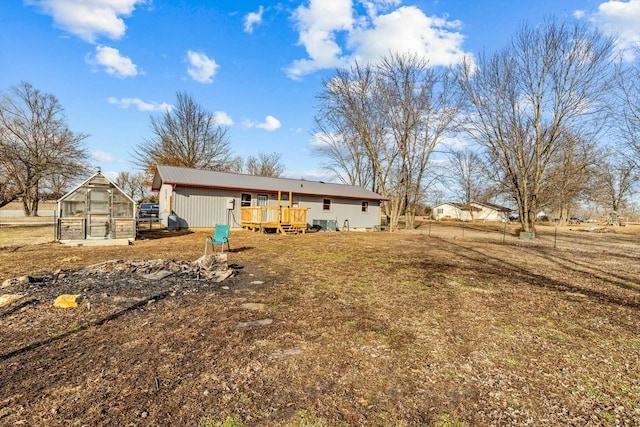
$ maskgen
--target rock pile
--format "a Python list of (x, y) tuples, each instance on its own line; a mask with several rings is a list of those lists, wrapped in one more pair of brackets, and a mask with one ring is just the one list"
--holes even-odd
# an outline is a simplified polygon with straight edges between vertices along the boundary
[(21, 299), (36, 299), (42, 302), (48, 300), (57, 307), (66, 308), (75, 308), (81, 301), (90, 306), (90, 302), (116, 295), (120, 298), (131, 299), (143, 299), (167, 292), (174, 292), (179, 289), (190, 289), (217, 284), (233, 276), (239, 266), (228, 266), (226, 254), (209, 254), (193, 262), (189, 261), (166, 259), (142, 260), (112, 260), (92, 265), (76, 270), (59, 270), (50, 274), (38, 276), (24, 276), (5, 280), (0, 287), (8, 292), (0, 297), (0, 306), (20, 304)]

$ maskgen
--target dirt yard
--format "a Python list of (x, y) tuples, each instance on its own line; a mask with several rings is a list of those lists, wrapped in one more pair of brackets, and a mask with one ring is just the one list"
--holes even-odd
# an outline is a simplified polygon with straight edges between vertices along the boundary
[[(18, 282), (9, 280), (0, 295), (22, 295), (21, 299), (0, 308), (0, 425), (104, 426), (343, 426), (640, 425), (640, 250), (637, 231), (630, 228), (614, 233), (589, 233), (566, 229), (573, 239), (555, 249), (550, 245), (553, 229), (542, 230), (535, 241), (484, 239), (469, 232), (432, 235), (423, 227), (412, 233), (318, 233), (295, 236), (266, 235), (232, 230), (228, 263), (236, 274), (218, 284), (192, 273), (190, 264), (203, 254), (206, 232), (155, 232), (129, 246), (68, 247), (53, 243), (0, 248), (0, 281), (27, 275)], [(60, 294), (81, 294), (79, 308), (55, 309), (52, 302)], [(156, 280), (145, 278), (155, 265), (170, 265), (174, 274)]]

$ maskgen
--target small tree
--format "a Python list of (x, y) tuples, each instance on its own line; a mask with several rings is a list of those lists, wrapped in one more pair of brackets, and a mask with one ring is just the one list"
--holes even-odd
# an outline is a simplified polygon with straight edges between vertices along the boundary
[(600, 164), (596, 178), (597, 191), (595, 195), (604, 208), (619, 213), (620, 210), (625, 208), (628, 203), (639, 178), (638, 173), (638, 167), (635, 162), (626, 157), (612, 154), (605, 159)]
[(541, 209), (549, 207), (557, 213), (560, 226), (569, 219), (571, 209), (575, 208), (578, 200), (586, 198), (587, 194), (592, 191), (591, 177), (597, 174), (596, 166), (604, 157), (602, 151), (594, 141), (586, 140), (579, 135), (563, 135), (563, 142), (559, 147), (556, 154), (549, 163), (548, 172), (542, 184), (538, 202)]
[(451, 183), (453, 187), (459, 192), (461, 201), (467, 204), (474, 201), (482, 201), (479, 200), (485, 189), (487, 180), (484, 177), (484, 168), (482, 158), (477, 152), (467, 149), (463, 150), (454, 150), (449, 153), (449, 160), (446, 181)]
[(270, 154), (260, 153), (256, 156), (249, 156), (247, 159), (245, 164), (246, 172), (251, 175), (270, 177), (280, 177), (284, 171), (284, 166), (281, 162), (281, 155), (275, 152)]
[(123, 171), (118, 174), (115, 180), (115, 184), (132, 199), (139, 203), (144, 201), (150, 199), (150, 193), (151, 179), (146, 175), (142, 173), (132, 174), (126, 171)]
[(214, 114), (206, 110), (189, 95), (185, 93), (177, 92), (177, 106), (160, 117), (151, 116), (151, 128), (153, 136), (137, 146), (134, 150), (134, 156), (138, 166), (148, 174), (153, 174), (155, 166), (162, 165), (181, 166), (200, 169), (227, 171), (233, 168), (235, 159), (231, 153), (230, 146), (227, 136), (227, 129), (221, 126), (216, 122)]

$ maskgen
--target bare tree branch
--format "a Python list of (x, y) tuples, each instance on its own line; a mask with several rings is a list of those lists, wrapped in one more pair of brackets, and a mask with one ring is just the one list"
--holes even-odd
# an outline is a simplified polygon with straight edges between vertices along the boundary
[(152, 173), (157, 165), (164, 165), (181, 166), (199, 169), (225, 171), (232, 170), (234, 163), (227, 135), (227, 129), (217, 124), (213, 113), (207, 111), (186, 93), (177, 92), (177, 106), (160, 117), (151, 116), (151, 129), (154, 136), (138, 145), (134, 150), (134, 156), (139, 167), (147, 173)]
[(42, 93), (26, 81), (12, 88), (2, 96), (0, 108), (0, 171), (0, 207), (18, 198), (22, 198), (25, 215), (36, 215), (42, 187), (56, 175), (61, 179), (71, 180), (85, 173), (88, 155), (82, 141), (88, 136), (81, 133), (74, 133), (68, 129), (63, 109), (55, 96)]
[(470, 106), (465, 126), (469, 135), (487, 150), (496, 167), (495, 172), (502, 176), (518, 206), (523, 231), (535, 231), (535, 220), (539, 205), (538, 199), (549, 168), (565, 141), (564, 134), (579, 134), (588, 139), (595, 139), (601, 125), (612, 80), (611, 67), (613, 40), (583, 25), (549, 20), (542, 25), (534, 27), (524, 25), (513, 39), (509, 47), (491, 56), (480, 55), (476, 66), (467, 60), (461, 69), (460, 84)]
[(245, 167), (247, 173), (251, 175), (271, 177), (280, 177), (284, 171), (284, 166), (281, 162), (281, 155), (275, 152), (270, 154), (260, 153), (256, 156), (250, 156), (247, 158)]
[(350, 70), (340, 69), (333, 78), (323, 82), (324, 90), (317, 96), (321, 103), (316, 119), (317, 138), (321, 141), (316, 151), (328, 160), (330, 166), (344, 182), (366, 186), (388, 198), (390, 203), (385, 204), (385, 212), (391, 219), (391, 228), (396, 229), (400, 215), (405, 215), (406, 227), (413, 228), (415, 215), (423, 195), (425, 185), (424, 181), (430, 158), (436, 145), (452, 127), (453, 120), (459, 110), (449, 71), (438, 72), (413, 54), (398, 54), (383, 58), (378, 64), (362, 66), (356, 63)]

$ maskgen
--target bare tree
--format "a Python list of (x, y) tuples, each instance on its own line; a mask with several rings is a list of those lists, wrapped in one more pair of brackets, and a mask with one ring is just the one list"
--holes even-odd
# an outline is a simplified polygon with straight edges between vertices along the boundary
[[(427, 62), (412, 54), (397, 54), (384, 58), (376, 65), (361, 66), (357, 63), (349, 70), (338, 70), (335, 77), (324, 82), (324, 90), (317, 97), (322, 102), (315, 121), (329, 143), (322, 147), (320, 153), (328, 157), (336, 169), (355, 180), (365, 181), (390, 200), (384, 206), (385, 212), (391, 219), (390, 229), (397, 228), (399, 217), (404, 214), (407, 228), (413, 228), (415, 215), (423, 195), (425, 175), (433, 149), (450, 128), (457, 111), (457, 106), (448, 70), (440, 72), (428, 66)], [(356, 171), (348, 170), (355, 166)]]
[(227, 171), (232, 168), (234, 159), (231, 154), (230, 145), (227, 136), (227, 129), (217, 124), (213, 113), (207, 111), (189, 95), (182, 92), (177, 92), (177, 104), (174, 109), (168, 111), (161, 117), (151, 117), (151, 128), (153, 136), (137, 146), (134, 150), (134, 156), (139, 167), (147, 173), (152, 174), (156, 165), (164, 165), (181, 166), (200, 169)]
[(635, 186), (638, 181), (638, 166), (634, 161), (624, 156), (614, 154), (610, 154), (607, 158), (600, 162), (596, 179), (596, 189), (595, 196), (600, 202), (603, 207), (612, 211), (618, 213), (627, 206)]
[(592, 189), (591, 177), (597, 173), (596, 166), (603, 157), (603, 153), (595, 141), (586, 140), (577, 135), (563, 134), (562, 142), (559, 146), (557, 152), (550, 161), (547, 173), (543, 181), (538, 199), (538, 204), (541, 209), (549, 207), (558, 214), (559, 225), (563, 224), (570, 218), (570, 211), (576, 207), (578, 201), (585, 198)]
[(55, 96), (42, 93), (27, 82), (23, 82), (19, 85), (12, 87), (7, 93), (3, 94), (0, 103), (0, 195), (0, 207), (18, 198), (22, 199), (25, 215), (37, 215), (38, 204), (45, 181), (55, 175), (67, 179), (73, 179), (85, 173), (88, 155), (82, 141), (88, 136), (81, 133), (74, 133), (68, 128), (63, 109)]
[(131, 180), (132, 174), (127, 171), (119, 172), (115, 179), (114, 183), (126, 194), (130, 197), (134, 199), (134, 192), (131, 185)]
[(60, 175), (56, 174), (52, 174), (44, 179), (43, 182), (41, 195), (43, 199), (48, 200), (55, 200), (59, 199), (63, 196), (73, 187), (77, 180), (73, 179)]
[[(349, 133), (347, 129), (337, 133), (327, 128), (328, 124), (316, 118), (316, 132), (314, 138), (314, 149), (317, 154), (325, 159), (324, 166), (335, 174), (338, 180), (345, 184), (360, 186), (371, 190), (375, 192), (379, 192), (374, 176), (372, 165), (366, 149), (361, 142), (357, 135)], [(342, 126), (336, 123), (336, 129)], [(326, 116), (323, 120), (327, 120)]]
[(458, 190), (462, 202), (468, 204), (474, 201), (485, 201), (480, 199), (485, 192), (486, 183), (487, 181), (484, 177), (484, 168), (482, 158), (477, 152), (467, 149), (463, 150), (454, 150), (449, 153), (448, 173), (445, 181), (451, 183), (453, 188)]
[(270, 154), (260, 153), (256, 156), (249, 156), (246, 161), (245, 167), (248, 174), (252, 175), (270, 177), (280, 177), (284, 171), (284, 166), (281, 162), (281, 154), (275, 152)]
[[(631, 63), (620, 62), (617, 70), (617, 80), (621, 101), (618, 105), (620, 110), (616, 116), (620, 119), (616, 121), (618, 126), (619, 134), (623, 146), (630, 148), (628, 157), (633, 158), (636, 163), (640, 164), (640, 66), (636, 60), (635, 62)], [(636, 48), (636, 54), (640, 56), (640, 48)]]
[(130, 197), (139, 203), (148, 200), (150, 197), (151, 177), (143, 173), (133, 174), (127, 171), (123, 171), (118, 174), (115, 180), (115, 184)]
[(524, 24), (506, 49), (491, 56), (481, 54), (476, 65), (467, 60), (462, 67), (460, 75), (461, 87), (470, 105), (466, 128), (473, 139), (487, 150), (496, 166), (496, 174), (500, 174), (517, 203), (523, 231), (535, 232), (535, 221), (539, 206), (538, 200), (550, 165), (564, 142), (563, 134), (579, 134), (586, 139), (595, 139), (596, 127), (601, 121), (611, 81), (611, 60), (613, 41), (583, 25), (550, 20), (535, 28)]
[(324, 90), (316, 96), (320, 103), (319, 110), (315, 117), (316, 129), (316, 153), (325, 159), (325, 165), (345, 184), (362, 186), (376, 192), (385, 192), (380, 187), (378, 178), (385, 175), (379, 164), (384, 137), (384, 125), (376, 104), (377, 100), (374, 96), (376, 92), (376, 75), (372, 66), (362, 66), (357, 63), (350, 69), (337, 69), (334, 77), (323, 82)]

